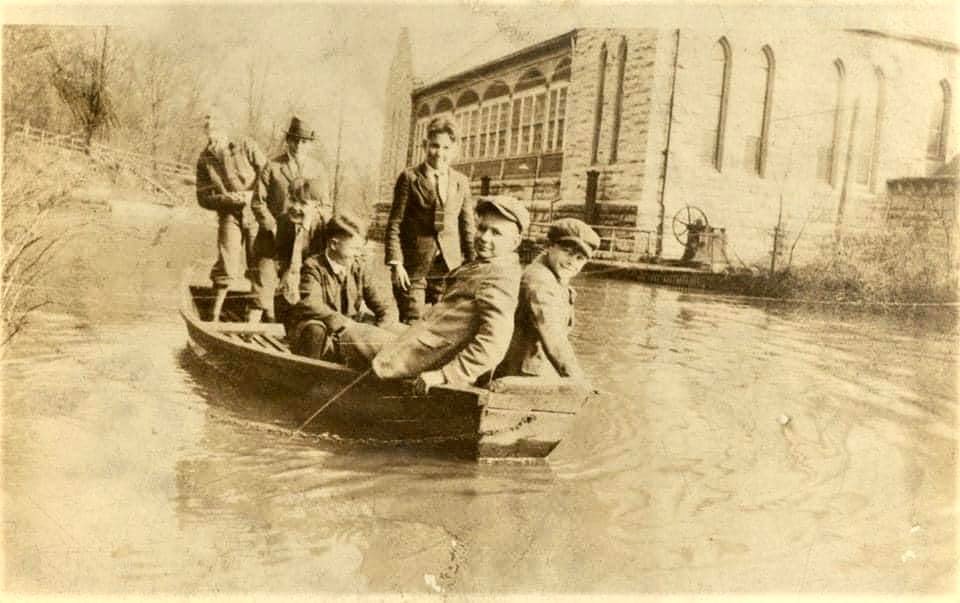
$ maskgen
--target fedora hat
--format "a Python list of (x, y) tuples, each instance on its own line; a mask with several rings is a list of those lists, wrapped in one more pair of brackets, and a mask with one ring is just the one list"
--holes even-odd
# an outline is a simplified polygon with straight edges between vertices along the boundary
[(315, 140), (315, 133), (313, 129), (309, 127), (306, 123), (297, 116), (292, 116), (290, 124), (286, 133), (286, 137), (295, 137), (304, 140)]

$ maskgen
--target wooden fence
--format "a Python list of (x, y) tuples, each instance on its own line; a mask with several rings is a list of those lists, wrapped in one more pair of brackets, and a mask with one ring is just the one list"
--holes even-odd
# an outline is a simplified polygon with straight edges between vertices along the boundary
[[(195, 174), (195, 166), (175, 161), (158, 158), (150, 155), (111, 147), (96, 142), (92, 142), (89, 149), (89, 155), (96, 160), (123, 165), (132, 165), (142, 169), (150, 170), (157, 174), (179, 178), (193, 178)], [(83, 137), (77, 134), (59, 134), (32, 127), (26, 123), (13, 134), (35, 143), (81, 152), (87, 152), (88, 150)]]

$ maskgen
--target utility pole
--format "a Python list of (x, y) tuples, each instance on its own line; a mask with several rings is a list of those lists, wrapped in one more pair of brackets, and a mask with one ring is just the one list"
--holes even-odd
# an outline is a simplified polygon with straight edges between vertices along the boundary
[(855, 135), (858, 117), (858, 101), (854, 103), (848, 139), (848, 145), (845, 157), (845, 169), (837, 211), (835, 227), (835, 243), (839, 244), (841, 237), (841, 233), (844, 213), (848, 192), (855, 140)]
[(335, 166), (332, 197), (334, 208), (337, 208), (340, 180), (341, 158), (342, 128), (343, 126), (343, 105), (341, 100), (339, 111), (339, 120), (338, 127)]

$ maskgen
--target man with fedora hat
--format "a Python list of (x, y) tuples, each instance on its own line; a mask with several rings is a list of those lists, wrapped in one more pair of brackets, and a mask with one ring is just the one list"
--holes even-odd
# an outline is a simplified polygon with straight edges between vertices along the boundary
[(600, 246), (600, 238), (590, 226), (580, 220), (569, 218), (555, 221), (548, 229), (548, 246), (523, 272), (511, 343), (504, 359), (496, 371), (496, 375), (557, 376), (586, 379), (567, 336), (573, 327), (575, 292), (569, 285), (571, 279), (578, 274)]
[[(287, 326), (292, 352), (319, 359), (337, 360), (332, 337), (354, 322), (372, 322), (376, 325), (385, 325), (396, 320), (390, 316), (390, 306), (368, 276), (364, 259), (361, 252), (365, 242), (365, 230), (363, 224), (351, 213), (340, 211), (328, 222), (325, 229), (325, 246), (320, 252), (307, 258), (302, 267), (299, 290), (300, 301), (292, 308)], [(364, 312), (364, 304), (374, 316)]]
[(436, 301), (444, 275), (474, 257), (473, 241), (475, 228), (474, 206), (467, 177), (448, 166), (457, 140), (453, 124), (447, 117), (439, 117), (429, 121), (424, 144), (426, 159), (420, 165), (405, 169), (399, 176), (395, 185), (392, 205), (386, 227), (385, 262), (390, 268), (394, 294), (402, 322), (409, 323), (421, 319), (426, 305)]
[(425, 392), (430, 386), (444, 383), (473, 384), (483, 375), (493, 370), (506, 353), (510, 341), (522, 270), (517, 253), (523, 232), (529, 228), (529, 214), (519, 201), (509, 195), (480, 198), (476, 208), (477, 225), (474, 243), (476, 259), (463, 264), (446, 275), (443, 295), (423, 318), (397, 336), (361, 325), (345, 329), (340, 336), (341, 352), (349, 364), (359, 368), (371, 363), (374, 374), (383, 379), (417, 377), (416, 390)]
[(253, 200), (257, 198), (258, 178), (266, 163), (265, 157), (255, 142), (242, 138), (233, 139), (228, 136), (224, 119), (217, 109), (211, 109), (204, 117), (204, 131), (209, 141), (198, 157), (196, 172), (196, 197), (200, 206), (218, 214), (218, 257), (210, 273), (215, 292), (212, 320), (218, 321), (229, 287), (238, 285), (244, 275), (244, 264), (249, 270), (255, 266), (253, 243), (258, 224), (252, 211)]
[(259, 320), (262, 314), (267, 321), (275, 319), (273, 300), (278, 283), (277, 258), (277, 230), (278, 218), (285, 213), (290, 197), (291, 185), (296, 180), (307, 181), (311, 194), (311, 199), (321, 213), (331, 213), (328, 191), (328, 182), (324, 168), (305, 153), (305, 147), (315, 139), (315, 131), (298, 117), (293, 116), (286, 134), (286, 150), (271, 160), (261, 174), (260, 194), (253, 199), (252, 210), (259, 224), (259, 231), (253, 247), (258, 270), (252, 277), (253, 297), (248, 318), (254, 321)]

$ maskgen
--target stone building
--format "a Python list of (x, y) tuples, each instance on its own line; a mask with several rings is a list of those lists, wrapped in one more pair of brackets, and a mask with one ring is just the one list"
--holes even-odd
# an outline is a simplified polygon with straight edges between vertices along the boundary
[[(422, 161), (422, 132), (435, 115), (448, 114), (460, 128), (457, 168), (470, 176), (474, 193), (510, 193), (526, 201), (538, 220), (573, 214), (599, 226), (608, 252), (633, 259), (681, 257), (683, 246), (673, 227), (691, 215), (706, 215), (710, 225), (725, 229), (728, 249), (741, 262), (767, 264), (775, 226), (800, 259), (839, 233), (875, 226), (873, 209), (883, 205), (887, 179), (934, 174), (956, 150), (954, 103), (958, 48), (951, 43), (868, 30), (808, 32), (753, 29), (745, 30), (577, 29), (410, 91), (411, 114), (404, 143), (408, 165)], [(381, 174), (381, 210), (389, 207), (392, 182), (398, 170)]]

